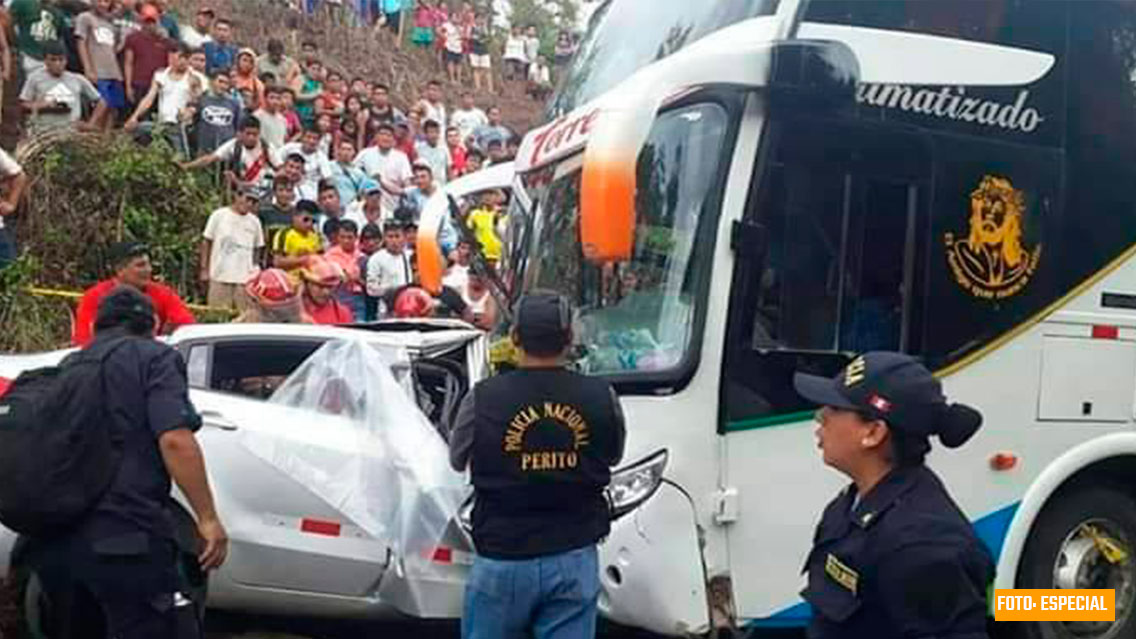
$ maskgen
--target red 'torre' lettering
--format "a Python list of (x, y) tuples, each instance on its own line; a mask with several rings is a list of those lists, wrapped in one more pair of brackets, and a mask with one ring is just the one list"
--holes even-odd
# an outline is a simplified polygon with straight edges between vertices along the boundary
[(600, 110), (596, 109), (590, 112), (582, 115), (570, 121), (563, 117), (559, 119), (536, 136), (530, 161), (533, 166), (537, 165), (544, 159), (554, 154), (561, 148), (567, 145), (571, 145), (578, 137), (585, 136), (590, 132), (591, 126), (599, 116)]

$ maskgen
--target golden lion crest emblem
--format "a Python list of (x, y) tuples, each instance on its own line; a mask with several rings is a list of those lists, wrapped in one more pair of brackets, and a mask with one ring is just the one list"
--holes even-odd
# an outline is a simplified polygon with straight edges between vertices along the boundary
[(1043, 248), (1039, 245), (1031, 250), (1024, 245), (1022, 236), (1026, 209), (1025, 197), (1022, 191), (1015, 189), (1008, 178), (986, 175), (970, 196), (969, 234), (964, 238), (956, 238), (952, 232), (945, 235), (948, 262), (958, 285), (976, 297), (987, 299), (1005, 299), (1018, 294), (1029, 282), (1037, 267)]

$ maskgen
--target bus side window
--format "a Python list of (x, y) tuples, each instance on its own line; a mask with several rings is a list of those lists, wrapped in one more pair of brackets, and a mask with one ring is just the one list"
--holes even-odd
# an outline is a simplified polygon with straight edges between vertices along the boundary
[(847, 359), (837, 351), (841, 279), (844, 273), (841, 263), (845, 213), (848, 207), (845, 175), (838, 172), (810, 171), (804, 167), (780, 165), (772, 169), (762, 197), (760, 222), (768, 239), (767, 253), (760, 260), (739, 259), (734, 281), (722, 397), (722, 413), (728, 429), (756, 419), (809, 409), (792, 388), (793, 371), (805, 368), (819, 374), (835, 374)]
[(755, 192), (748, 216), (766, 242), (760, 257), (741, 249), (736, 256), (720, 412), (727, 430), (740, 423), (783, 416), (811, 408), (793, 391), (792, 376), (797, 370), (834, 375), (853, 353), (881, 350), (917, 352), (922, 333), (916, 330), (921, 304), (916, 285), (920, 269), (918, 256), (925, 254), (928, 190), (921, 141), (906, 135), (884, 135), (871, 128), (792, 125)]

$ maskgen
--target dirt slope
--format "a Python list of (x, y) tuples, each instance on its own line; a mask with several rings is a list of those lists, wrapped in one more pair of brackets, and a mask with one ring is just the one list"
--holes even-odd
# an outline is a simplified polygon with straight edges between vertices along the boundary
[[(172, 0), (171, 5), (176, 8), (185, 21), (195, 14), (197, 7), (206, 4), (214, 8), (219, 16), (228, 16), (235, 20), (236, 41), (264, 52), (270, 38), (277, 37), (284, 41), (290, 55), (297, 55), (300, 42), (309, 38), (318, 43), (324, 63), (344, 73), (348, 78), (359, 76), (383, 82), (392, 87), (392, 97), (401, 106), (405, 106), (417, 99), (426, 82), (431, 79), (444, 81), (448, 104), (455, 105), (462, 89), (473, 89), (469, 77), (465, 86), (449, 83), (443, 70), (439, 68), (433, 55), (427, 54), (408, 44), (398, 50), (389, 31), (332, 24), (325, 16), (307, 17), (265, 0)], [(499, 59), (495, 59), (496, 92), (477, 96), (477, 103), (484, 108), (493, 103), (501, 106), (506, 124), (521, 132), (541, 124), (543, 106), (525, 95), (521, 83), (506, 84), (501, 81)]]

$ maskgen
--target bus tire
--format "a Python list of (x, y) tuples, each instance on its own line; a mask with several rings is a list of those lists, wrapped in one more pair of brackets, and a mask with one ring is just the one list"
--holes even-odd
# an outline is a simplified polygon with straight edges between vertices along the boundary
[[(1103, 582), (1079, 586), (1091, 588), (1117, 588), (1116, 618), (1115, 622), (1101, 622), (1103, 626), (1081, 629), (1089, 632), (1073, 632), (1066, 624), (1058, 622), (1021, 622), (1008, 625), (1017, 626), (1021, 639), (1107, 639), (1136, 637), (1136, 518), (1136, 500), (1128, 493), (1114, 487), (1097, 485), (1071, 491), (1045, 506), (1034, 525), (1024, 550), (1016, 587), (1044, 589), (1058, 588), (1058, 565), (1066, 566), (1090, 564), (1106, 568), (1105, 573), (1115, 586)], [(1109, 564), (1082, 531), (1084, 523), (1105, 529), (1110, 537), (1116, 539), (1130, 555), (1120, 566)]]

